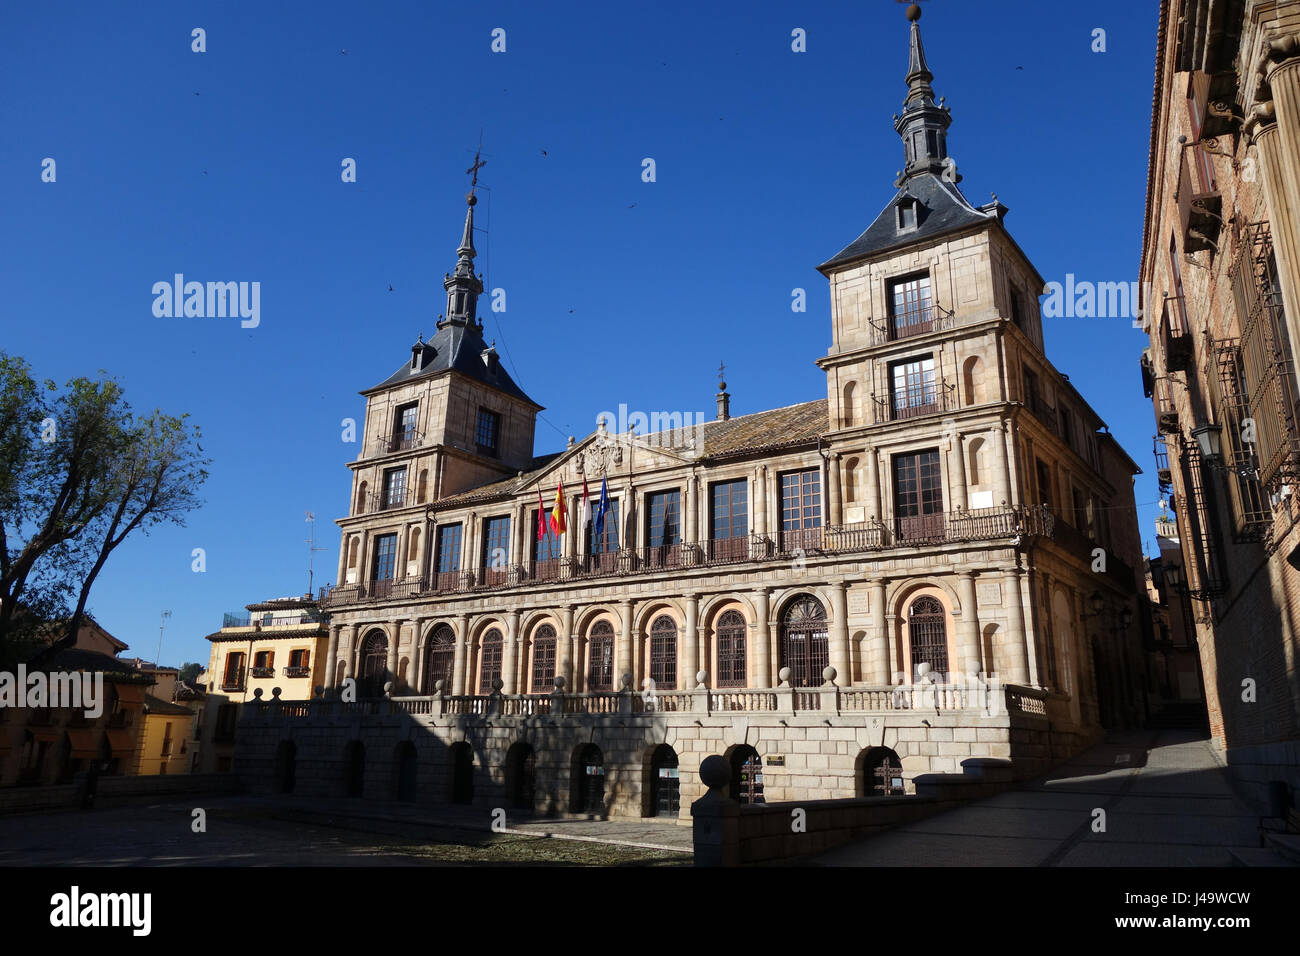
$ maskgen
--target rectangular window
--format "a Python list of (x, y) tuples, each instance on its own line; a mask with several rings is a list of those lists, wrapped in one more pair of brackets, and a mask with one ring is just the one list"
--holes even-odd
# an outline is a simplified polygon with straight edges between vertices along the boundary
[(309, 665), (309, 650), (303, 649), (298, 649), (290, 651), (289, 662), (290, 669), (306, 669)]
[(1073, 512), (1073, 521), (1076, 528), (1081, 531), (1088, 531), (1088, 510), (1086, 498), (1078, 489), (1072, 487), (1071, 491)]
[(390, 446), (391, 451), (406, 449), (414, 446), (418, 416), (418, 403), (411, 403), (399, 407), (396, 412), (394, 423), (394, 432), (392, 442)]
[(892, 418), (896, 421), (935, 411), (938, 407), (938, 399), (934, 357), (925, 357), (891, 365)]
[(591, 517), (584, 531), (587, 545), (587, 571), (611, 572), (617, 570), (619, 542), (619, 501), (611, 499), (608, 504), (600, 535), (595, 535), (595, 516), (597, 505), (593, 502), (591, 506)]
[(928, 274), (897, 280), (890, 285), (892, 331), (896, 339), (931, 331), (933, 319), (933, 307), (930, 278)]
[(462, 524), (443, 525), (438, 528), (435, 562), (436, 576), (436, 590), (454, 590), (460, 583), (462, 536)]
[(781, 548), (786, 551), (820, 547), (822, 518), (820, 476), (820, 469), (809, 469), (802, 471), (783, 474), (779, 476), (782, 505), (782, 531)]
[(1011, 316), (1013, 322), (1017, 327), (1024, 328), (1024, 311), (1022, 295), (1018, 288), (1010, 288)]
[(714, 560), (743, 560), (748, 558), (748, 508), (747, 479), (732, 480), (711, 485), (709, 559)]
[(405, 505), (406, 480), (407, 468), (401, 468), (389, 469), (384, 472), (382, 507), (386, 509), (398, 507)]
[(372, 582), (390, 582), (394, 577), (396, 553), (397, 535), (394, 533), (376, 536), (375, 543)]
[(1052, 486), (1050, 469), (1044, 462), (1036, 459), (1036, 475), (1038, 486), (1039, 502), (1049, 508), (1053, 508), (1054, 497), (1052, 493)]
[(506, 515), (487, 519), (484, 528), (484, 542), (481, 566), (486, 570), (498, 572), (504, 574), (507, 568), (510, 550), (510, 517)]
[(1073, 423), (1073, 419), (1069, 410), (1061, 406), (1058, 410), (1060, 426), (1060, 434), (1066, 445), (1072, 449), (1075, 449)]
[(480, 454), (495, 456), (497, 452), (500, 427), (500, 415), (487, 409), (481, 408), (478, 411), (475, 439), (477, 449)]
[(936, 448), (911, 454), (895, 456), (893, 460), (894, 500), (897, 536), (900, 541), (914, 541), (942, 539), (944, 531), (941, 465), (940, 453)]
[(647, 546), (652, 547), (660, 547), (680, 544), (680, 491), (674, 490), (653, 493), (647, 496)]
[[(560, 537), (549, 530), (549, 512), (543, 512), (542, 520), (547, 523), (547, 530), (544, 536), (539, 540), (534, 537), (533, 560), (533, 578), (539, 580), (558, 580), (561, 573), (562, 546)], [(535, 509), (531, 514), (532, 522), (528, 527), (537, 528), (538, 513)]]

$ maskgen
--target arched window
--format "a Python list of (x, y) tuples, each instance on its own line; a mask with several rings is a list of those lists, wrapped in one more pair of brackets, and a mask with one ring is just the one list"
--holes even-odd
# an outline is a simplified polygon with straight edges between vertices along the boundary
[(443, 681), (442, 694), (451, 694), (455, 651), (455, 639), (451, 627), (444, 623), (436, 626), (431, 634), (426, 654), (424, 692), (429, 695), (435, 692), (439, 680)]
[(480, 662), (479, 694), (489, 694), (493, 692), (492, 682), (500, 677), (502, 665), (502, 635), (498, 629), (492, 628), (486, 632), (481, 641)]
[(829, 665), (828, 635), (825, 608), (814, 598), (805, 594), (792, 602), (783, 615), (781, 631), (781, 666), (791, 668), (791, 687), (813, 687), (822, 685), (824, 669)]
[(587, 645), (588, 666), (586, 690), (595, 692), (613, 691), (613, 668), (614, 634), (612, 625), (607, 621), (601, 620), (592, 625), (589, 633)]
[(374, 630), (367, 635), (362, 646), (361, 654), (362, 658), (360, 690), (361, 696), (374, 697), (382, 694), (383, 686), (388, 680), (387, 663), (388, 639), (382, 631)]
[(554, 688), (557, 638), (555, 628), (549, 624), (543, 624), (534, 632), (532, 652), (532, 693), (550, 693)]
[(657, 690), (671, 690), (676, 688), (677, 630), (675, 622), (668, 615), (661, 615), (653, 621), (650, 631), (650, 663), (649, 674)]
[(717, 687), (746, 687), (746, 624), (742, 615), (736, 610), (728, 610), (719, 617), (717, 628)]
[(946, 615), (940, 602), (932, 596), (923, 596), (913, 600), (908, 612), (908, 626), (913, 676), (918, 674), (917, 667), (923, 663), (929, 663), (932, 671), (942, 680), (948, 671), (948, 657), (946, 633)]

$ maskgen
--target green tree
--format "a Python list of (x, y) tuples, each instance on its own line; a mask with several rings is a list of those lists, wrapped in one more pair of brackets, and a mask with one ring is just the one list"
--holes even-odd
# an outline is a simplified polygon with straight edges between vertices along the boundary
[(179, 669), (179, 679), (187, 683), (193, 683), (204, 668), (204, 664), (193, 662), (184, 662)]

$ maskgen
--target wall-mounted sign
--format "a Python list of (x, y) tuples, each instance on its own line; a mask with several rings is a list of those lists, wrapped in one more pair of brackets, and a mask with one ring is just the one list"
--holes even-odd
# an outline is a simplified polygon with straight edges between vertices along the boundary
[(785, 755), (768, 754), (765, 758), (766, 764), (772, 767), (781, 767), (785, 766)]

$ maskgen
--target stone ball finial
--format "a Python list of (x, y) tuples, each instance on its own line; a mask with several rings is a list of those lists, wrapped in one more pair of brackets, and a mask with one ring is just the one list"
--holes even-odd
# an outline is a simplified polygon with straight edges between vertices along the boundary
[(280, 687), (276, 686), (277, 687), (273, 687), (271, 693), (273, 698), (278, 699), (280, 698), (282, 691)]
[(918, 3), (913, 3), (908, 6), (905, 14), (908, 20), (912, 22), (917, 22), (921, 18), (922, 10)]
[(702, 686), (704, 685), (707, 679), (707, 672), (701, 668), (695, 675), (697, 683)]
[(256, 700), (260, 700), (263, 695), (263, 689), (259, 687), (254, 690), (253, 695)]
[(444, 679), (440, 679), (435, 682), (435, 692), (441, 695), (444, 691)]
[(467, 195), (466, 201), (468, 206), (472, 207), (476, 205), (478, 201), (476, 196), (472, 192)]
[(832, 683), (837, 675), (837, 671), (835, 667), (829, 665), (823, 669), (822, 676), (827, 683)]
[(792, 676), (792, 670), (787, 666), (780, 669), (778, 673), (778, 678), (782, 684), (787, 684)]
[(387, 696), (391, 697), (394, 686), (394, 682), (390, 680), (384, 683), (383, 688), (383, 693)]
[(624, 690), (631, 690), (633, 685), (633, 676), (630, 672), (626, 672), (621, 677), (622, 686)]
[(731, 767), (724, 757), (715, 754), (705, 757), (701, 763), (699, 772), (701, 781), (711, 789), (721, 789), (729, 784), (731, 777)]
[(493, 692), (500, 692), (504, 685), (503, 680), (499, 677), (492, 679), (491, 685)]
[(313, 696), (316, 698), (323, 698), (325, 690), (323, 686), (318, 684), (313, 689)]
[(564, 676), (561, 674), (556, 674), (553, 681), (555, 689), (558, 691), (563, 691), (566, 682)]

